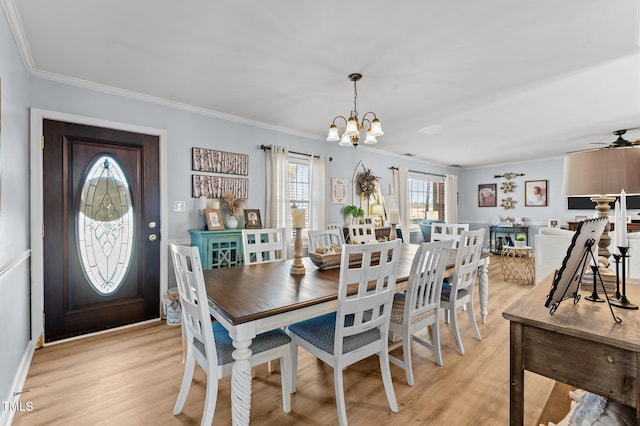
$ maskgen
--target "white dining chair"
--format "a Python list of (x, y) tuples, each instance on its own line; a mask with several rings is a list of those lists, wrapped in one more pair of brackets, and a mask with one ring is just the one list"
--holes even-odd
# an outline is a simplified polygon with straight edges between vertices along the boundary
[(348, 225), (349, 233), (349, 239), (351, 244), (365, 244), (373, 240), (376, 240), (374, 226), (371, 224), (361, 224), (357, 225)]
[[(296, 391), (296, 375), (298, 348), (300, 346), (333, 368), (336, 403), (340, 425), (347, 425), (346, 409), (343, 382), (343, 369), (372, 355), (378, 355), (384, 387), (391, 410), (397, 412), (398, 406), (391, 378), (388, 350), (388, 331), (391, 308), (397, 276), (399, 254), (401, 241), (394, 241), (373, 245), (346, 245), (342, 251), (338, 295), (338, 311), (290, 325), (289, 330), (292, 341), (292, 392)], [(361, 262), (353, 262), (352, 255), (361, 255)]]
[(333, 229), (329, 229), (325, 230), (312, 230), (308, 231), (309, 242), (308, 243), (308, 249), (309, 253), (316, 252), (316, 248), (329, 246), (333, 244), (342, 245), (344, 244), (344, 236), (341, 230)]
[[(406, 375), (409, 386), (414, 386), (414, 381), (411, 357), (411, 342), (414, 341), (433, 351), (438, 365), (443, 365), (440, 341), (440, 329), (439, 325), (440, 303), (443, 276), (451, 248), (451, 244), (447, 241), (422, 243), (416, 253), (411, 266), (406, 293), (397, 293), (394, 297), (390, 322), (390, 333), (402, 336), (403, 360), (390, 355), (390, 361), (405, 370)], [(426, 329), (432, 327), (432, 341), (428, 342), (422, 338), (415, 335), (418, 331)]]
[(451, 322), (459, 354), (464, 355), (464, 349), (460, 334), (456, 310), (461, 307), (466, 307), (473, 332), (476, 339), (481, 341), (481, 336), (476, 322), (473, 304), (473, 296), (478, 269), (478, 263), (482, 252), (485, 230), (481, 229), (474, 231), (463, 231), (460, 240), (457, 250), (454, 274), (450, 283), (445, 283), (442, 290), (440, 307), (445, 310), (445, 323)]
[(452, 240), (452, 247), (455, 248), (458, 246), (461, 236), (461, 232), (469, 230), (469, 224), (458, 224), (436, 223), (431, 223), (431, 241)]
[(287, 260), (287, 245), (285, 237), (285, 228), (268, 228), (266, 229), (242, 229), (242, 237), (244, 264), (246, 265), (258, 263), (264, 263)]
[[(191, 385), (196, 361), (207, 374), (206, 394), (201, 425), (210, 425), (213, 420), (216, 404), (219, 379), (231, 374), (234, 361), (232, 353), (235, 349), (232, 344), (232, 340), (227, 330), (217, 322), (212, 324), (208, 306), (208, 302), (198, 248), (194, 246), (183, 246), (172, 242), (170, 246), (181, 306), (183, 326), (187, 348), (184, 374), (179, 394), (173, 412), (174, 416), (181, 413)], [(258, 335), (254, 338), (250, 347), (252, 354), (249, 361), (252, 366), (276, 359), (280, 359), (283, 410), (288, 413), (291, 409), (290, 385), (291, 381), (290, 337), (283, 330), (277, 329)]]

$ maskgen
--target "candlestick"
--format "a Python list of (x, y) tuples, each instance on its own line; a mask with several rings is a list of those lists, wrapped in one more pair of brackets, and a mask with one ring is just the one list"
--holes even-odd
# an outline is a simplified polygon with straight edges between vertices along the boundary
[(619, 299), (611, 301), (611, 305), (625, 309), (638, 309), (638, 306), (632, 303), (627, 299), (626, 294), (626, 260), (625, 260), (628, 256), (628, 251), (629, 247), (618, 246), (618, 248), (622, 262), (622, 293)]
[(293, 227), (297, 229), (306, 227), (305, 226), (305, 209), (299, 208), (294, 207), (292, 210), (293, 222)]
[(305, 268), (302, 261), (303, 243), (302, 245), (301, 227), (296, 227), (296, 233), (294, 243), (294, 258), (293, 263), (290, 269), (290, 273), (296, 275), (305, 274)]
[(619, 253), (617, 251), (617, 246), (616, 248), (616, 252), (612, 254), (613, 257), (616, 264), (616, 291), (614, 295), (614, 299), (619, 300), (621, 297), (620, 288), (619, 265), (621, 257)]
[(628, 247), (626, 214), (627, 216), (626, 207), (626, 194), (623, 188), (620, 197), (620, 241), (616, 241), (616, 245), (619, 246)]

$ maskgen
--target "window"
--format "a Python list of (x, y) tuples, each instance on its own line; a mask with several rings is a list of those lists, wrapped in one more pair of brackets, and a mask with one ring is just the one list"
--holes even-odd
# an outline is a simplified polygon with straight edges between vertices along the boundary
[(303, 231), (303, 238), (306, 238), (306, 231), (309, 226), (310, 192), (310, 158), (305, 156), (289, 155), (289, 188), (290, 208), (296, 207), (305, 209), (307, 213), (305, 216), (305, 231)]
[(430, 180), (421, 175), (410, 175), (408, 182), (408, 193), (409, 207), (410, 229), (419, 229), (419, 223), (423, 220), (429, 218), (435, 218), (437, 211), (437, 218), (444, 219), (444, 183)]

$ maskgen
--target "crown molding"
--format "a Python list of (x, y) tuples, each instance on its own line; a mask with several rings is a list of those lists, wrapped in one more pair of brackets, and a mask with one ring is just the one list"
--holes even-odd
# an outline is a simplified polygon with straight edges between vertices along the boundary
[(35, 64), (25, 36), (22, 24), (19, 18), (15, 4), (13, 0), (1, 0), (3, 8), (9, 24), (11, 31), (16, 42), (19, 53), (26, 70), (31, 74), (35, 69)]

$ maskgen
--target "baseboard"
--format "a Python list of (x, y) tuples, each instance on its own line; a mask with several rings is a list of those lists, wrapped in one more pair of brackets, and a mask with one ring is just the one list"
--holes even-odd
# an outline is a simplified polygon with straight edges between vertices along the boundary
[(32, 405), (21, 402), (21, 395), (29, 370), (35, 349), (35, 343), (31, 340), (27, 345), (18, 369), (17, 370), (9, 394), (2, 401), (2, 406), (0, 406), (0, 426), (11, 426), (16, 410), (29, 410), (32, 406)]

